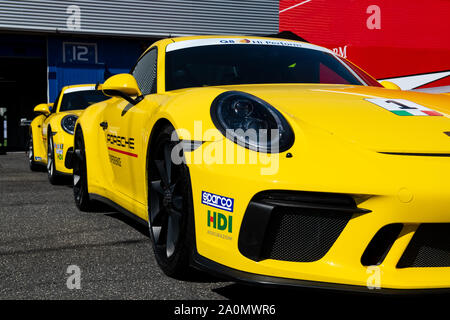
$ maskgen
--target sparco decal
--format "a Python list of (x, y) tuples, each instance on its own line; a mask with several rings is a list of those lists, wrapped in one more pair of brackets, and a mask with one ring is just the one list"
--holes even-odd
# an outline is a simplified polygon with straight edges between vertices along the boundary
[(202, 204), (203, 204), (220, 209), (230, 212), (233, 212), (234, 200), (233, 198), (230, 198), (203, 191), (202, 192)]

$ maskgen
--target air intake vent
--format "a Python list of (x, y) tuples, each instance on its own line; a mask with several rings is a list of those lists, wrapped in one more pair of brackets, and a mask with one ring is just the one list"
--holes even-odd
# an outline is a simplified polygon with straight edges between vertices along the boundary
[(238, 248), (243, 255), (255, 261), (270, 259), (299, 262), (310, 262), (319, 260), (327, 253), (341, 233), (353, 215), (369, 213), (370, 210), (358, 208), (350, 195), (341, 194), (284, 191), (265, 191), (256, 195), (249, 204), (244, 217), (239, 235)]
[(381, 264), (395, 241), (403, 228), (403, 224), (390, 224), (385, 226), (378, 231), (369, 244), (366, 249), (361, 259), (361, 263), (365, 266), (377, 265)]
[(397, 265), (397, 268), (440, 267), (450, 267), (450, 223), (444, 224), (421, 224), (415, 233)]
[(273, 213), (270, 225), (270, 229), (264, 246), (266, 249), (263, 254), (263, 258), (287, 261), (302, 262), (311, 262), (319, 260), (327, 253), (345, 227), (352, 215), (351, 213), (336, 212), (323, 210), (300, 209), (286, 208), (276, 208)]

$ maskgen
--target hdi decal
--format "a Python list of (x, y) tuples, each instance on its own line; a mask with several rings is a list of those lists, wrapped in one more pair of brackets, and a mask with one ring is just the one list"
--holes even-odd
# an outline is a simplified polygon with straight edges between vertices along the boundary
[(208, 226), (221, 231), (227, 230), (228, 233), (232, 233), (232, 216), (230, 215), (225, 215), (219, 212), (217, 212), (208, 210), (208, 212), (207, 219), (208, 217), (207, 224)]
[(220, 209), (230, 212), (233, 212), (234, 203), (234, 199), (232, 198), (227, 197), (218, 195), (204, 191), (202, 191), (202, 204), (203, 204)]
[(383, 108), (399, 116), (443, 116), (443, 114), (411, 101), (403, 99), (393, 99), (377, 98), (372, 99), (364, 99)]

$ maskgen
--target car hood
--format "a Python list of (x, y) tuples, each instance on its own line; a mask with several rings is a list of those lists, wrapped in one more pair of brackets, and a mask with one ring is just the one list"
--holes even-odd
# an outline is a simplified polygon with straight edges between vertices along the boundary
[[(254, 95), (266, 101), (283, 113), (289, 122), (296, 122), (299, 126), (303, 121), (327, 131), (332, 134), (378, 152), (419, 153), (450, 153), (450, 136), (444, 132), (450, 132), (450, 97), (445, 95), (395, 90), (374, 87), (318, 84), (313, 85), (299, 84), (288, 84), (286, 85), (255, 85), (223, 86), (222, 89), (243, 91)], [(440, 113), (443, 116), (400, 116), (366, 99), (401, 99), (410, 101)]]

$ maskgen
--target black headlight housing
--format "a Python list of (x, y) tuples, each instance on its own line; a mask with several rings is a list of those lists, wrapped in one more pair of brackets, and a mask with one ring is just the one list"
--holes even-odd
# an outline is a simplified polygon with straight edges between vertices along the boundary
[(220, 132), (226, 137), (239, 145), (254, 151), (266, 153), (274, 153), (283, 152), (291, 148), (294, 142), (294, 134), (290, 125), (281, 113), (268, 103), (261, 99), (248, 93), (237, 91), (227, 91), (217, 96), (213, 102), (210, 109), (212, 121)]
[(61, 126), (64, 131), (68, 133), (73, 135), (76, 122), (78, 118), (78, 116), (74, 115), (67, 115), (63, 117), (61, 121)]

